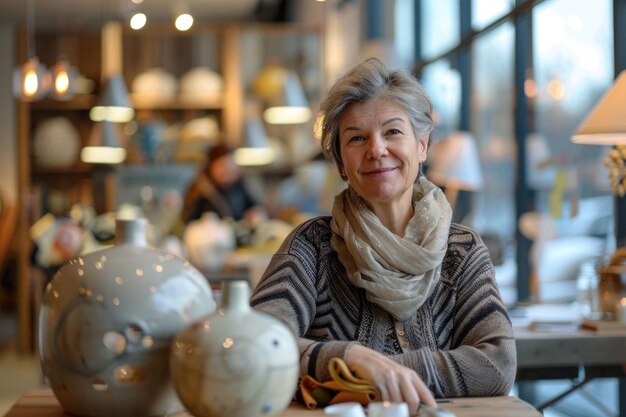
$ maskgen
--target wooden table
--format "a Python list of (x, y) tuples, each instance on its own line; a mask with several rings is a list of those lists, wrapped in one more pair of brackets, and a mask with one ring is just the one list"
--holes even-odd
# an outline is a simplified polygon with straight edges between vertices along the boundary
[[(515, 397), (483, 397), (479, 398), (458, 398), (441, 400), (440, 407), (450, 410), (458, 417), (541, 417), (540, 413), (528, 404)], [(17, 401), (4, 417), (65, 417), (70, 415), (65, 414), (51, 390), (28, 391)], [(281, 417), (321, 417), (325, 414), (321, 409), (311, 410), (297, 404), (293, 404), (283, 413)], [(185, 412), (176, 417), (189, 417)]]
[[(626, 331), (615, 333), (605, 333), (576, 329), (568, 331), (533, 331), (523, 327), (514, 327), (517, 351), (519, 392), (520, 397), (535, 405), (540, 411), (550, 406), (594, 379), (604, 377), (619, 378), (619, 411), (621, 416), (626, 416)], [(543, 404), (537, 404), (534, 398), (534, 385), (525, 381), (545, 380), (543, 379), (572, 379), (572, 387), (561, 394)]]

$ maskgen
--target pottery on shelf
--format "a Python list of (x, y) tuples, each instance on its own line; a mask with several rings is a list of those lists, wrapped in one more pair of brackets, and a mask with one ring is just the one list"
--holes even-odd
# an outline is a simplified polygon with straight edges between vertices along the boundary
[(270, 416), (280, 414), (287, 408), (295, 393), (299, 371), (299, 359), (296, 338), (287, 326), (274, 317), (251, 309), (249, 302), (250, 289), (247, 281), (228, 281), (223, 284), (220, 308), (204, 319), (190, 326), (178, 335), (173, 343), (170, 362), (172, 380), (180, 399), (190, 413), (197, 417), (249, 417)]
[(58, 271), (46, 288), (40, 312), (39, 329), (40, 357), (43, 371), (55, 395), (67, 413), (82, 416), (160, 416), (173, 414), (184, 410), (171, 383), (168, 362), (170, 346), (176, 334), (193, 322), (216, 310), (211, 290), (204, 276), (186, 261), (173, 255), (148, 248), (146, 241), (146, 219), (118, 220), (116, 224), (116, 246), (71, 259)]

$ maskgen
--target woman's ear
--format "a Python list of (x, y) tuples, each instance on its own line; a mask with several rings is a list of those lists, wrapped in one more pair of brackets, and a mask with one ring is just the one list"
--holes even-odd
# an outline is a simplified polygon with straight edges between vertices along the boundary
[(341, 163), (337, 163), (336, 165), (338, 172), (343, 180), (346, 181), (348, 180), (345, 170), (342, 164)]
[(429, 142), (429, 138), (427, 137), (419, 140), (418, 148), (419, 152), (419, 163), (422, 164), (424, 163), (427, 157), (428, 148)]

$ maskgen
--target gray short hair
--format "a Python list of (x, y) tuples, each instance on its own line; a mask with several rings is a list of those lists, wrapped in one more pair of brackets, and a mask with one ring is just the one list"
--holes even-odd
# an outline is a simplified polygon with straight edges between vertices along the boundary
[(354, 103), (361, 103), (375, 98), (382, 97), (390, 99), (402, 107), (408, 116), (416, 137), (420, 140), (430, 140), (430, 135), (434, 128), (432, 104), (424, 88), (412, 74), (402, 70), (388, 68), (379, 60), (375, 58), (370, 58), (358, 64), (337, 80), (328, 92), (326, 97), (320, 105), (320, 111), (323, 116), (321, 144), (324, 155), (339, 167), (343, 165), (341, 157), (339, 141), (339, 126), (340, 120), (347, 106)]

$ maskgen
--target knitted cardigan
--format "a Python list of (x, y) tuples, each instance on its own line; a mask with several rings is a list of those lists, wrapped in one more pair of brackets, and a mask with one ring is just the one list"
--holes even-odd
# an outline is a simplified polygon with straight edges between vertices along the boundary
[(337, 254), (331, 247), (330, 217), (324, 216), (305, 221), (293, 231), (274, 255), (268, 267), (252, 295), (251, 304), (255, 309), (269, 313), (286, 323), (299, 338), (301, 375), (307, 374), (321, 381), (330, 379), (326, 365), (331, 357), (343, 357), (348, 345), (358, 343), (383, 353), (399, 363), (415, 370), (437, 397), (507, 395), (513, 385), (516, 371), (516, 351), (512, 328), (494, 278), (494, 269), (485, 245), (474, 231), (456, 224), (451, 224), (447, 252), (443, 261), (440, 280), (427, 302), (408, 319), (400, 323), (378, 306), (367, 301), (365, 291), (351, 284)]

